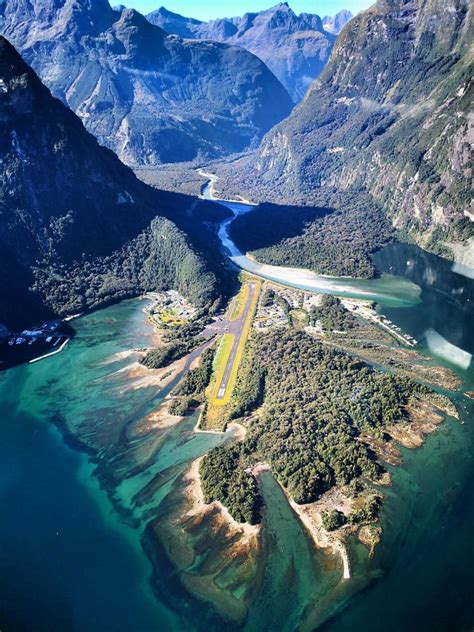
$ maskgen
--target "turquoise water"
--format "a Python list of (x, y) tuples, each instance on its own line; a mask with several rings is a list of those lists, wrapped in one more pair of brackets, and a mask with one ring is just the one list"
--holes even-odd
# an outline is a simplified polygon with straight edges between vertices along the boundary
[(4, 630), (119, 630), (168, 628), (171, 614), (155, 600), (148, 582), (150, 571), (149, 565), (141, 550), (138, 534), (119, 520), (106, 495), (100, 488), (85, 455), (67, 448), (58, 430), (41, 417), (36, 415), (34, 402), (23, 401), (23, 408), (29, 408), (30, 412), (18, 410), (18, 395), (27, 379), (28, 367), (19, 367), (2, 376), (0, 384), (0, 464), (0, 499), (2, 510), (0, 525), (0, 538), (3, 544), (0, 559), (0, 627)]
[[(189, 596), (164, 548), (157, 546), (153, 555), (154, 568), (142, 545), (147, 523), (181, 511), (179, 478), (189, 462), (230, 437), (193, 433), (194, 418), (164, 430), (136, 435), (134, 431), (141, 418), (160, 404), (164, 394), (157, 384), (145, 384), (129, 369), (136, 356), (128, 351), (152, 344), (140, 302), (132, 300), (76, 320), (77, 335), (63, 353), (38, 364), (18, 367), (0, 374), (0, 498), (3, 508), (0, 531), (3, 548), (0, 558), (0, 629), (5, 630), (199, 630), (242, 629), (242, 624), (225, 624), (209, 605)], [(448, 419), (420, 450), (404, 451), (404, 465), (395, 469), (383, 516), (384, 539), (370, 563), (363, 546), (351, 546), (352, 580), (340, 582), (341, 567), (338, 558), (314, 553), (282, 492), (269, 473), (262, 474), (262, 488), (268, 504), (260, 567), (255, 580), (255, 592), (244, 628), (249, 631), (313, 629), (331, 612), (336, 615), (322, 627), (333, 632), (377, 630), (472, 630), (474, 594), (472, 528), (474, 517), (474, 444), (473, 401), (454, 393), (464, 423)], [(420, 288), (421, 301), (404, 307), (384, 305), (383, 311), (424, 343), (423, 331), (433, 329), (454, 346), (468, 352), (472, 347), (472, 283), (447, 269), (444, 262), (412, 250), (409, 254), (415, 265), (406, 270), (406, 250), (384, 252), (381, 270), (397, 271)], [(179, 568), (207, 570), (226, 549), (206, 537), (205, 525), (192, 532), (198, 556), (182, 548)], [(453, 366), (469, 390), (474, 388), (473, 370)], [(170, 524), (177, 543), (181, 538), (181, 526)]]
[[(460, 421), (449, 419), (418, 450), (403, 450), (403, 466), (392, 469), (393, 486), (389, 491), (382, 519), (384, 537), (373, 561), (380, 569), (383, 575), (371, 587), (351, 601), (350, 607), (323, 628), (327, 632), (371, 631), (472, 631), (474, 623), (474, 547), (472, 543), (472, 532), (474, 521), (474, 401), (463, 396), (463, 390), (474, 390), (474, 362), (466, 369), (459, 367), (456, 349), (468, 353), (474, 353), (474, 282), (452, 271), (452, 264), (409, 245), (393, 244), (378, 253), (374, 258), (379, 270), (402, 275), (421, 287), (421, 304), (407, 308), (383, 306), (378, 309), (420, 342), (419, 348), (432, 357), (437, 364), (453, 369), (464, 382), (460, 391), (451, 395), (460, 413)], [(437, 356), (438, 349), (427, 344), (426, 334), (434, 330), (453, 347), (446, 357)]]
[(321, 629), (330, 632), (344, 632), (364, 630), (368, 632), (391, 631), (472, 631), (474, 619), (474, 548), (472, 544), (472, 526), (474, 522), (474, 469), (472, 461), (474, 450), (473, 405), (464, 411), (465, 427), (454, 421), (447, 421), (418, 451), (405, 451), (403, 467), (393, 472), (393, 483), (384, 510), (383, 519), (384, 539), (374, 561), (384, 573), (370, 588), (351, 601), (349, 608)]
[[(0, 629), (5, 630), (185, 630), (189, 628), (178, 607), (174, 611), (156, 597), (170, 561), (157, 559), (153, 581), (153, 567), (141, 544), (148, 521), (154, 517), (176, 479), (194, 459), (233, 436), (194, 434), (195, 418), (189, 418), (172, 427), (160, 431), (136, 433), (137, 423), (158, 406), (175, 381), (165, 388), (142, 381), (147, 372), (133, 373), (138, 355), (132, 349), (152, 345), (152, 333), (139, 301), (129, 301), (76, 320), (77, 334), (63, 353), (33, 365), (23, 365), (0, 374), (0, 497), (4, 510), (0, 524), (0, 539), (7, 544), (0, 559), (0, 585), (5, 598), (0, 601)], [(178, 604), (187, 601), (184, 590), (178, 593)]]
[(322, 600), (327, 593), (333, 593), (339, 584), (341, 574), (337, 556), (319, 553), (315, 555), (314, 550), (301, 524), (297, 520), (282, 490), (269, 471), (263, 471), (260, 476), (261, 491), (267, 508), (266, 519), (268, 526), (266, 533), (269, 550), (263, 583), (245, 626), (246, 632), (255, 632), (279, 630), (285, 632), (296, 630), (302, 621), (306, 620), (307, 610), (314, 608), (315, 601)]

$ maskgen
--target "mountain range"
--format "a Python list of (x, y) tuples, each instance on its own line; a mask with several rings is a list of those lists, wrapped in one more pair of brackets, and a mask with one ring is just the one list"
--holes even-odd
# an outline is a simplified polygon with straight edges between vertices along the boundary
[(301, 103), (285, 121), (275, 127), (263, 140), (257, 159), (246, 173), (245, 189), (251, 186), (255, 196), (268, 200), (297, 204), (312, 204), (323, 189), (350, 191), (352, 196), (368, 193), (382, 205), (395, 228), (424, 247), (441, 252), (442, 241), (463, 241), (472, 235), (472, 200), (473, 4), (465, 0), (378, 0), (374, 6), (353, 18), (338, 38), (327, 66)]
[(220, 19), (204, 22), (172, 13), (163, 7), (150, 13), (146, 18), (152, 23), (159, 26), (169, 33), (174, 33), (184, 38), (212, 40), (240, 46), (260, 58), (283, 84), (295, 102), (301, 100), (313, 80), (321, 73), (328, 59), (335, 41), (335, 36), (352, 15), (348, 12), (340, 12), (326, 30), (319, 15), (304, 13), (297, 16), (285, 1), (269, 9), (255, 13), (247, 13), (241, 17)]
[(210, 157), (239, 151), (258, 143), (264, 133), (290, 113), (293, 104), (287, 92), (262, 61), (242, 48), (223, 43), (185, 40), (168, 34), (132, 9), (114, 11), (106, 0), (11, 0), (0, 4), (0, 31), (15, 47), (35, 70), (48, 88), (80, 117), (87, 129), (129, 165), (151, 165)]
[[(382, 0), (350, 21), (338, 37), (327, 66), (289, 117), (279, 122), (292, 108), (290, 96), (258, 57), (235, 45), (170, 35), (131, 9), (113, 10), (105, 0), (12, 0), (0, 5), (1, 31), (10, 33), (25, 55), (39, 71), (40, 79), (4, 37), (0, 41), (0, 241), (4, 263), (0, 300), (0, 321), (8, 325), (48, 314), (64, 314), (94, 308), (148, 289), (175, 287), (202, 307), (220, 296), (228, 280), (214, 225), (224, 211), (190, 197), (159, 191), (139, 181), (106, 145), (131, 164), (150, 164), (224, 154), (251, 146), (266, 129), (277, 123), (265, 136), (257, 151), (232, 164), (220, 181), (223, 189), (230, 183), (246, 196), (283, 205), (277, 222), (270, 206), (242, 218), (241, 233), (256, 236), (255, 222), (260, 212), (259, 230), (265, 232), (269, 260), (284, 256), (285, 265), (313, 262), (315, 251), (325, 253), (321, 225), (352, 242), (352, 253), (342, 252), (336, 274), (370, 274), (368, 253), (389, 239), (391, 228), (379, 214), (381, 210), (400, 234), (424, 247), (445, 254), (444, 242), (467, 242), (473, 235), (472, 185), (473, 7), (467, 0)], [(295, 234), (294, 252), (285, 241), (277, 253), (268, 242), (269, 233), (288, 225), (303, 205), (325, 208), (321, 222)], [(243, 35), (292, 16), (287, 4), (273, 10), (221, 22), (222, 29), (241, 29)]]
[(194, 198), (158, 191), (144, 184), (109, 150), (100, 146), (95, 138), (87, 132), (78, 117), (52, 95), (6, 39), (0, 37), (0, 244), (2, 255), (2, 282), (0, 286), (0, 322), (12, 328), (27, 325), (49, 315), (81, 312), (151, 289), (175, 287), (202, 307), (217, 298), (224, 282), (222, 261), (215, 234), (206, 228), (204, 222), (212, 220), (216, 212), (212, 203), (197, 202)]

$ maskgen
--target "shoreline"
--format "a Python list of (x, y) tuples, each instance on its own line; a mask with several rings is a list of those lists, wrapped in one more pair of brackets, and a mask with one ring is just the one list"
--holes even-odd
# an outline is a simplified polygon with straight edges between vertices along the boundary
[(141, 418), (134, 428), (133, 436), (138, 438), (143, 435), (146, 435), (152, 432), (164, 430), (176, 426), (185, 418), (177, 415), (172, 415), (169, 411), (172, 401), (172, 397), (166, 396), (159, 406), (154, 410), (146, 415), (145, 417)]
[[(254, 257), (250, 258), (239, 250), (231, 239), (227, 229), (239, 213), (232, 209), (234, 217), (220, 225), (219, 234), (224, 230), (225, 240), (221, 238), (222, 246), (231, 250), (229, 258), (237, 267), (269, 281), (311, 292), (330, 293), (351, 298), (355, 295), (367, 300), (373, 300), (377, 302), (389, 300), (391, 302), (414, 303), (418, 302), (421, 291), (418, 285), (405, 280), (404, 285), (406, 289), (405, 298), (391, 295), (389, 290), (366, 287), (357, 287), (357, 283), (370, 283), (371, 279), (360, 279), (344, 276), (323, 275), (305, 268), (272, 265), (258, 262)], [(209, 182), (210, 199), (223, 204), (240, 204), (254, 207), (259, 206), (247, 200), (230, 200), (217, 197), (215, 191), (215, 185), (219, 178), (201, 168), (197, 170), (201, 177), (207, 178)], [(259, 266), (259, 271), (255, 271), (255, 266)], [(246, 266), (244, 261), (249, 261)], [(201, 193), (201, 198), (205, 199)]]
[(326, 532), (322, 532), (314, 523), (310, 513), (310, 508), (315, 504), (305, 505), (299, 505), (292, 500), (287, 496), (290, 505), (297, 515), (302, 523), (310, 534), (315, 544), (319, 548), (329, 548), (338, 553), (341, 558), (343, 566), (343, 573), (342, 580), (347, 580), (351, 578), (350, 561), (346, 545), (340, 538), (332, 537)]
[(167, 366), (159, 369), (150, 369), (144, 366), (137, 360), (116, 372), (126, 372), (128, 377), (133, 381), (121, 390), (124, 392), (128, 390), (136, 390), (144, 387), (153, 386), (159, 387), (165, 389), (184, 371), (186, 363), (186, 358), (182, 358)]
[(32, 364), (53, 356), (63, 351), (63, 350), (69, 342), (71, 338), (67, 337), (60, 346), (59, 348), (53, 351), (36, 358), (29, 360), (29, 363)]
[[(351, 577), (351, 564), (346, 539), (349, 534), (346, 528), (329, 533), (321, 525), (322, 512), (344, 506), (346, 514), (351, 512), (351, 500), (336, 488), (332, 493), (314, 503), (300, 505), (293, 501), (286, 489), (280, 485), (291, 507), (316, 548), (329, 550), (338, 555), (342, 563), (342, 576), (340, 581), (348, 581)], [(190, 517), (201, 517), (216, 509), (224, 522), (248, 542), (253, 537), (260, 533), (263, 524), (253, 525), (237, 522), (223, 504), (219, 501), (205, 502), (199, 475), (199, 468), (204, 456), (192, 462), (184, 478), (187, 483), (186, 495), (191, 499), (191, 507), (184, 515)], [(392, 440), (396, 444), (414, 448), (424, 443), (425, 435), (435, 431), (443, 416), (439, 409), (436, 414), (434, 410), (422, 424), (422, 419), (411, 420), (406, 424), (401, 424), (391, 433)], [(146, 426), (138, 429), (137, 435), (150, 430), (158, 430), (173, 426), (182, 421), (183, 417), (169, 415), (169, 406), (172, 400), (168, 394), (159, 407), (143, 420)], [(245, 438), (246, 428), (240, 424), (233, 422), (229, 423), (226, 430), (200, 429), (202, 405), (193, 432), (197, 434), (205, 434), (222, 436), (235, 430), (235, 435), (230, 439), (240, 441)], [(168, 378), (169, 382), (177, 376), (180, 363), (186, 364), (185, 358), (164, 369), (153, 370), (153, 382), (158, 377), (161, 383), (163, 372), (169, 372), (172, 366), (174, 371)], [(252, 473), (258, 478), (260, 473), (270, 469), (269, 464), (259, 463), (252, 468)], [(424, 412), (428, 412), (429, 402), (423, 402), (421, 409), (427, 407)], [(144, 367), (141, 367), (146, 372), (150, 371)], [(368, 548), (370, 543), (364, 543)], [(374, 544), (370, 550), (373, 553)], [(363, 539), (359, 538), (363, 544)]]
[[(290, 496), (286, 489), (285, 489), (274, 476), (274, 479), (281, 488), (289, 504), (298, 517), (300, 522), (309, 534), (316, 548), (328, 548), (340, 555), (343, 567), (343, 573), (342, 580), (350, 579), (351, 575), (349, 555), (345, 543), (339, 538), (333, 537), (327, 532), (318, 528), (314, 523), (310, 513), (311, 509), (315, 509), (317, 503), (313, 503), (305, 505), (298, 505)], [(271, 471), (270, 465), (266, 463), (260, 463), (252, 468), (252, 474), (257, 477), (261, 473), (265, 471)]]
[(192, 502), (192, 507), (185, 515), (189, 517), (194, 517), (202, 513), (207, 513), (216, 507), (225, 520), (226, 523), (242, 535), (245, 540), (249, 540), (258, 536), (261, 530), (261, 524), (257, 525), (251, 525), (247, 523), (241, 523), (236, 521), (224, 505), (219, 501), (214, 501), (209, 504), (205, 502), (204, 496), (201, 485), (199, 473), (199, 468), (204, 455), (193, 461), (186, 473), (184, 477), (188, 484), (186, 492), (191, 498)]
[(407, 280), (404, 284), (408, 291), (405, 298), (400, 298), (391, 295), (389, 290), (366, 287), (358, 287), (358, 283), (369, 284), (372, 280), (352, 279), (346, 277), (326, 276), (304, 268), (278, 266), (256, 262), (249, 259), (247, 265), (245, 265), (246, 256), (242, 253), (232, 255), (230, 259), (240, 268), (268, 281), (308, 292), (327, 293), (349, 298), (360, 298), (364, 300), (372, 300), (380, 303), (389, 300), (391, 305), (400, 302), (413, 304), (419, 300), (420, 288)]
[(371, 308), (364, 304), (355, 305), (353, 301), (357, 299), (348, 299), (346, 298), (341, 301), (345, 308), (351, 313), (357, 312), (356, 315), (385, 329), (391, 335), (399, 341), (410, 347), (415, 347), (419, 342), (401, 330), (397, 331), (393, 323), (384, 322), (384, 317)]

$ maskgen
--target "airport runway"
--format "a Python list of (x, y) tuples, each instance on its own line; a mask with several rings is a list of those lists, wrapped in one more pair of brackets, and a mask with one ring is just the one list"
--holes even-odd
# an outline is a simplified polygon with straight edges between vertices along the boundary
[(225, 396), (232, 370), (234, 364), (241, 339), (244, 332), (245, 325), (249, 315), (256, 290), (256, 283), (248, 283), (249, 291), (242, 315), (239, 320), (232, 322), (233, 326), (230, 331), (234, 334), (234, 339), (232, 347), (220, 385), (216, 399), (223, 399)]

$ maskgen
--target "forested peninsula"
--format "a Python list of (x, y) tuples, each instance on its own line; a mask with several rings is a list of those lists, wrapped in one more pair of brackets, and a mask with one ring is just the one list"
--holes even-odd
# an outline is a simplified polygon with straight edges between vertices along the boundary
[[(409, 421), (412, 407), (427, 401), (444, 411), (452, 410), (449, 401), (425, 386), (405, 377), (400, 377), (372, 367), (363, 361), (317, 341), (304, 331), (278, 329), (253, 336), (236, 390), (232, 418), (251, 418), (244, 441), (212, 450), (202, 461), (200, 471), (206, 502), (221, 501), (236, 519), (254, 524), (261, 521), (263, 503), (253, 471), (258, 464), (267, 464), (292, 500), (299, 504), (313, 503), (335, 487), (344, 488), (346, 494), (354, 499), (360, 498), (355, 511), (344, 517), (341, 523), (358, 524), (370, 522), (376, 518), (381, 504), (372, 488), (373, 484), (382, 481), (386, 469), (373, 446), (378, 442), (389, 442), (392, 428)], [(336, 515), (326, 517), (326, 525), (335, 529)]]

